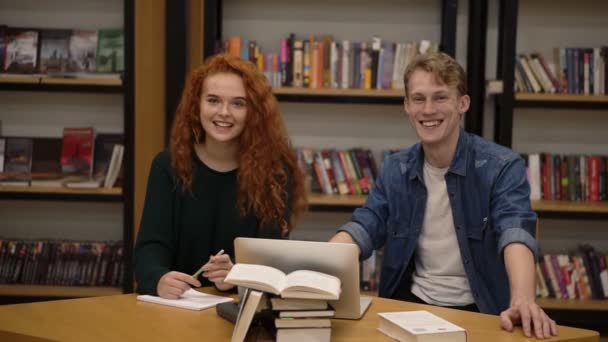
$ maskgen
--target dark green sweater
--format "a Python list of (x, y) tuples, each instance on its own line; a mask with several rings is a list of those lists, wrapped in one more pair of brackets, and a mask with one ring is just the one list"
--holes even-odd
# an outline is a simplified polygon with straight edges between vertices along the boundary
[[(226, 172), (218, 172), (209, 168), (193, 154), (193, 177), (192, 194), (180, 191), (171, 170), (169, 153), (165, 151), (158, 154), (152, 162), (141, 223), (134, 251), (135, 273), (139, 293), (150, 294), (157, 294), (156, 288), (160, 277), (171, 270), (192, 274), (208, 261), (209, 257), (222, 249), (234, 260), (233, 240), (237, 237), (253, 237), (280, 238), (280, 230), (277, 225), (273, 227), (259, 227), (258, 220), (252, 214), (242, 218), (236, 205), (237, 183), (237, 170)], [(210, 284), (206, 278), (200, 277), (204, 287)], [(287, 198), (291, 197), (288, 191)]]

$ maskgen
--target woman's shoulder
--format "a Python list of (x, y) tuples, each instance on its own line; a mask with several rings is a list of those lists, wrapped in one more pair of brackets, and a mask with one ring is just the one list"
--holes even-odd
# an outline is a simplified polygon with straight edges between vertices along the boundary
[(153, 158), (151, 166), (151, 170), (166, 171), (170, 171), (171, 169), (171, 161), (170, 154), (168, 150), (164, 150), (160, 152)]
[(154, 158), (152, 162), (154, 165), (165, 165), (169, 166), (171, 162), (170, 153), (168, 150), (164, 150), (160, 152), (159, 152)]

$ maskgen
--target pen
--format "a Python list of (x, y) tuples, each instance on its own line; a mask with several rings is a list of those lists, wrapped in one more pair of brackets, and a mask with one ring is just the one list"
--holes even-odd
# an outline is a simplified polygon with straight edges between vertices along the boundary
[[(203, 270), (201, 269), (205, 266), (203, 264), (199, 270), (192, 275), (192, 277), (196, 279), (201, 274)], [(222, 249), (214, 256), (216, 257), (220, 256), (224, 253), (224, 249)]]

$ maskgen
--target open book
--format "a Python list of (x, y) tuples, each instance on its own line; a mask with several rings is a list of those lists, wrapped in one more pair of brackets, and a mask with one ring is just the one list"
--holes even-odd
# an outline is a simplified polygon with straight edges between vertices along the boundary
[(137, 296), (137, 300), (147, 302), (171, 306), (193, 310), (201, 310), (209, 308), (221, 303), (233, 301), (233, 299), (231, 298), (207, 294), (191, 289), (185, 291), (181, 298), (175, 299), (168, 299), (157, 296), (147, 295), (141, 295)]
[(270, 293), (286, 298), (301, 298), (334, 300), (338, 300), (341, 292), (341, 282), (339, 278), (324, 273), (307, 270), (298, 270), (287, 274), (275, 268), (263, 265), (245, 264), (235, 264), (226, 277), (225, 282), (232, 284)]
[(464, 329), (441, 318), (427, 311), (404, 311), (400, 312), (392, 312), (378, 313), (380, 320), (378, 330), (383, 333), (399, 341), (412, 342), (444, 342), (448, 341), (453, 342), (467, 342), (466, 333)]

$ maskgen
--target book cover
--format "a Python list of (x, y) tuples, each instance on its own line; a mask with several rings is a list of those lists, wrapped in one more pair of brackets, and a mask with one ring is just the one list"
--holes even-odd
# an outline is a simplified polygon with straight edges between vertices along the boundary
[(380, 320), (378, 330), (392, 338), (402, 341), (451, 341), (456, 342), (460, 341), (464, 342), (467, 340), (466, 335), (466, 331), (462, 328), (427, 311), (404, 311), (400, 312), (390, 312), (378, 313)]
[(69, 48), (70, 56), (68, 67), (69, 72), (96, 72), (97, 35), (97, 31), (93, 30), (73, 30), (70, 39), (70, 44)]
[(115, 185), (120, 174), (124, 152), (124, 146), (120, 144), (116, 144), (113, 148), (111, 159), (106, 174), (103, 186), (106, 188), (111, 188)]
[(4, 138), (0, 138), (0, 172), (4, 172), (4, 167), (5, 153), (6, 139)]
[(8, 41), (8, 37), (7, 35), (8, 31), (8, 27), (5, 25), (0, 25), (0, 72), (4, 72), (4, 64), (6, 53), (6, 46)]
[(98, 33), (97, 60), (97, 71), (100, 72), (115, 73), (124, 71), (124, 31), (121, 29), (100, 29)]
[(94, 137), (94, 129), (89, 127), (90, 128), (64, 128), (63, 135), (61, 158), (61, 164), (62, 172), (70, 174), (76, 174), (90, 176), (92, 171)]
[(40, 31), (40, 73), (59, 73), (66, 72), (69, 58), (69, 47), (71, 32), (71, 30), (55, 29), (44, 29)]
[(34, 174), (61, 174), (61, 164), (62, 138), (55, 138), (37, 137), (32, 139), (33, 143), (32, 163), (31, 172)]
[(31, 186), (54, 187), (62, 187), (66, 177), (66, 175), (61, 172), (61, 162), (62, 138), (52, 138), (38, 137), (33, 139), (33, 149), (31, 173)]
[(92, 178), (105, 178), (108, 172), (115, 144), (116, 145), (123, 144), (124, 139), (124, 135), (119, 133), (98, 133), (95, 138), (94, 149), (94, 154), (93, 173)]
[(31, 171), (32, 162), (33, 144), (32, 139), (26, 138), (14, 138), (7, 138), (5, 154), (5, 172), (14, 173), (25, 173), (29, 174)]
[(27, 29), (9, 28), (8, 32), (4, 64), (4, 71), (11, 73), (33, 73), (37, 71), (38, 42), (39, 34), (37, 30)]

